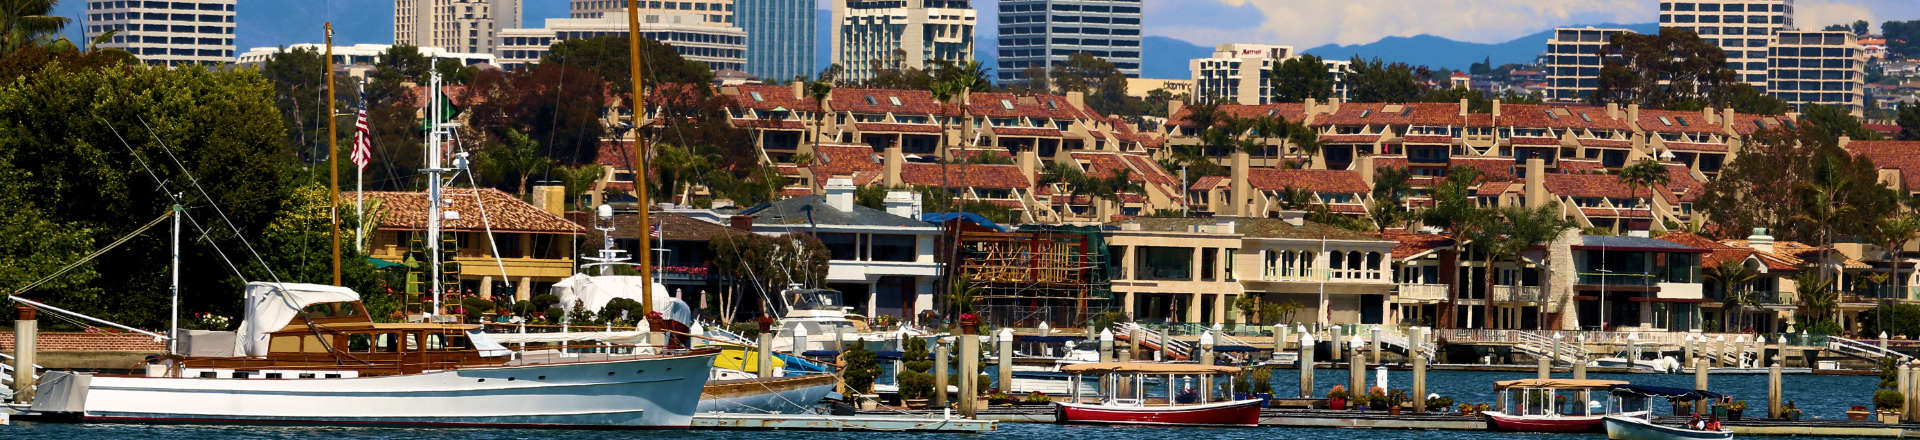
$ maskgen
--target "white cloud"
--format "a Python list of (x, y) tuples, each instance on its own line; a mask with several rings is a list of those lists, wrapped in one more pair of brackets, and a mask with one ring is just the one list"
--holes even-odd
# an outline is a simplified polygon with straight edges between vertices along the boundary
[(1211, 43), (1228, 42), (1220, 39), (1288, 44), (1303, 48), (1328, 43), (1353, 44), (1369, 43), (1385, 36), (1406, 36), (1429, 34), (1466, 41), (1501, 42), (1559, 25), (1566, 25), (1577, 18), (1589, 22), (1641, 23), (1656, 21), (1657, 1), (1650, 0), (1214, 0), (1231, 7), (1252, 6), (1264, 13), (1265, 21), (1257, 30), (1194, 29), (1155, 29), (1154, 34), (1164, 33), (1184, 38), (1192, 33), (1196, 42)]

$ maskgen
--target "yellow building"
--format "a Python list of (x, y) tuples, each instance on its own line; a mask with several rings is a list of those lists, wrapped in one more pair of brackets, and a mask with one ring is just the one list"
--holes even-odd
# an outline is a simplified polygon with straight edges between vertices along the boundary
[[(493, 296), (496, 287), (509, 288), (517, 300), (526, 300), (537, 292), (546, 292), (550, 285), (574, 273), (575, 242), (586, 229), (564, 218), (559, 197), (535, 197), (550, 206), (542, 208), (495, 189), (447, 189), (445, 193), (443, 231), (454, 238), (456, 245), (450, 248), (456, 253), (447, 272), (458, 279), (462, 290), (488, 297)], [(411, 247), (424, 247), (429, 203), (425, 192), (366, 192), (366, 198), (370, 206), (378, 200), (379, 212), (368, 215), (378, 219), (378, 225), (366, 244), (369, 257), (404, 263)], [(354, 200), (354, 193), (342, 193), (343, 200)], [(557, 188), (541, 187), (534, 191), (550, 191)]]

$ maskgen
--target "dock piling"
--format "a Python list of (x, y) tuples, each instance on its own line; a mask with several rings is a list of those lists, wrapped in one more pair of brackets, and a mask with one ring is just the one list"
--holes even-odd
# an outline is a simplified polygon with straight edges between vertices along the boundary
[(1361, 351), (1364, 346), (1358, 336), (1353, 336), (1349, 341), (1348, 347), (1349, 387), (1350, 392), (1359, 395), (1365, 395), (1368, 391), (1366, 384), (1366, 363), (1364, 355)]
[(1537, 377), (1540, 379), (1547, 379), (1551, 378), (1551, 359), (1545, 356), (1536, 356), (1537, 372)]
[(978, 381), (980, 356), (980, 342), (976, 334), (977, 330), (969, 326), (963, 325), (963, 333), (956, 339), (960, 352), (959, 366), (960, 370), (959, 381), (960, 394), (959, 399), (962, 416), (966, 418), (976, 418), (977, 412)]
[(1141, 352), (1143, 344), (1143, 332), (1137, 326), (1129, 330), (1129, 360), (1139, 360), (1144, 359)]
[(1382, 358), (1382, 350), (1381, 331), (1380, 327), (1373, 327), (1370, 334), (1371, 340), (1371, 347), (1372, 355), (1371, 364), (1376, 365), (1381, 364)]
[[(1895, 380), (1896, 386), (1895, 390), (1905, 393), (1911, 391), (1912, 383), (1912, 371), (1907, 365), (1901, 364), (1896, 364), (1895, 369), (1896, 369)], [(1905, 421), (1907, 412), (1902, 410), (1899, 415), (1900, 420)]]
[(34, 396), (36, 352), (37, 322), (36, 311), (33, 307), (22, 304), (16, 306), (14, 368), (12, 381), (14, 402), (19, 403), (31, 402)]
[(793, 329), (790, 353), (797, 356), (803, 356), (808, 349), (809, 343), (809, 335), (804, 325), (798, 325)]
[(758, 377), (765, 378), (773, 377), (772, 351), (774, 336), (773, 332), (769, 331), (764, 331), (758, 334), (757, 362), (756, 367), (758, 373)]
[(1694, 365), (1695, 383), (1694, 385), (1696, 390), (1708, 390), (1708, 371), (1712, 365), (1707, 358), (1695, 358), (1693, 363)]
[[(1213, 331), (1209, 330), (1202, 333), (1196, 345), (1197, 355), (1196, 357), (1201, 365), (1210, 366), (1214, 365), (1215, 356), (1214, 351), (1215, 344)], [(1212, 375), (1201, 375), (1198, 386), (1201, 402), (1212, 402), (1213, 380)]]
[(934, 342), (934, 354), (935, 358), (934, 369), (935, 392), (932, 397), (932, 403), (934, 408), (946, 408), (948, 404), (947, 390), (949, 383), (949, 367), (950, 349), (945, 345), (939, 344), (937, 338)]
[(1300, 348), (1297, 362), (1300, 375), (1299, 384), (1299, 397), (1304, 399), (1314, 397), (1314, 358), (1315, 342), (1312, 334), (1304, 331), (1300, 335)]
[(1577, 355), (1572, 363), (1572, 371), (1573, 379), (1578, 380), (1585, 380), (1587, 377), (1587, 360), (1584, 355)]
[(1285, 349), (1289, 334), (1288, 335), (1289, 328), (1284, 324), (1275, 324), (1273, 327), (1273, 335), (1274, 335), (1271, 360), (1278, 360), (1280, 355)]
[(1776, 354), (1772, 359), (1773, 363), (1768, 372), (1768, 410), (1769, 418), (1778, 419), (1783, 417), (1782, 383), (1783, 369), (1783, 355)]
[(1099, 358), (1100, 362), (1110, 362), (1114, 361), (1115, 349), (1115, 338), (1111, 331), (1103, 328), (1098, 335), (1099, 341)]
[(1426, 411), (1426, 384), (1427, 358), (1420, 352), (1420, 348), (1426, 339), (1428, 329), (1423, 327), (1417, 327), (1412, 330), (1408, 350), (1411, 357), (1413, 367), (1412, 380), (1412, 396), (1415, 413), (1423, 415)]
[(1013, 347), (1014, 334), (1011, 328), (1002, 328), (998, 338), (995, 350), (998, 357), (997, 370), (998, 389), (1002, 392), (1011, 395), (1015, 392), (1012, 387), (1012, 375), (1014, 358)]

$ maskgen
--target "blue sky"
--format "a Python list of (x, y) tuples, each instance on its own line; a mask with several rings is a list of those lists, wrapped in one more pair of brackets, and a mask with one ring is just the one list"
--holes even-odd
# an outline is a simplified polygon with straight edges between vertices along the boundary
[[(1658, 0), (1145, 0), (1145, 34), (1176, 38), (1203, 45), (1231, 42), (1251, 42), (1292, 45), (1303, 49), (1329, 43), (1352, 44), (1368, 43), (1383, 37), (1429, 34), (1465, 41), (1489, 43), (1500, 42), (1558, 26), (1593, 23), (1648, 23), (1657, 21)], [(337, 24), (336, 43), (387, 43), (391, 41), (392, 0), (244, 0), (239, 5), (238, 47), (242, 52), (249, 47), (320, 41), (322, 23), (330, 18)], [(1920, 19), (1920, 0), (1796, 0), (1797, 20), (1804, 29), (1865, 18), (1875, 24), (1888, 20)], [(524, 24), (538, 27), (544, 18), (566, 16), (567, 0), (524, 0)], [(983, 31), (995, 29), (996, 0), (975, 0)], [(64, 16), (79, 17), (83, 0), (64, 0), (56, 10)], [(820, 0), (823, 9), (831, 0)]]

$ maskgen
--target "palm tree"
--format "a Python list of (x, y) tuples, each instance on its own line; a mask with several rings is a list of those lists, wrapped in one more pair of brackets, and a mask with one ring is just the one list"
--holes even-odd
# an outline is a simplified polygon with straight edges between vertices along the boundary
[[(1637, 188), (1644, 187), (1651, 189), (1656, 186), (1662, 186), (1670, 183), (1670, 176), (1668, 170), (1664, 165), (1653, 159), (1646, 159), (1622, 168), (1619, 172), (1619, 181), (1629, 186), (1630, 192), (1630, 198), (1637, 198)], [(1641, 203), (1644, 207), (1650, 205), (1648, 201), (1642, 199)]]
[(1287, 210), (1303, 210), (1315, 204), (1316, 198), (1312, 192), (1307, 190), (1291, 187), (1285, 187), (1278, 194), (1280, 209)]
[(1375, 175), (1372, 192), (1373, 204), (1368, 213), (1376, 222), (1377, 232), (1381, 232), (1406, 220), (1409, 212), (1404, 205), (1404, 198), (1411, 190), (1410, 179), (1411, 175), (1405, 168), (1392, 167), (1379, 170)]
[(29, 45), (48, 42), (49, 37), (58, 33), (68, 23), (69, 19), (51, 14), (58, 0), (0, 0), (0, 56)]
[(1738, 316), (1744, 321), (1744, 307), (1756, 304), (1747, 292), (1748, 284), (1759, 277), (1757, 272), (1740, 260), (1728, 260), (1705, 268), (1703, 275), (1705, 279), (1718, 285), (1723, 292), (1723, 304), (1731, 310), (1723, 320), (1723, 331), (1732, 331), (1736, 328), (1744, 328), (1744, 325), (1734, 326), (1733, 317)]
[(809, 82), (806, 87), (806, 93), (809, 98), (815, 101), (816, 105), (815, 114), (815, 133), (814, 142), (816, 146), (821, 143), (824, 136), (824, 119), (827, 110), (823, 102), (830, 96), (834, 86), (827, 77), (821, 80)]
[(1803, 208), (1801, 213), (1793, 216), (1793, 220), (1813, 227), (1818, 231), (1820, 238), (1819, 261), (1816, 269), (1821, 280), (1828, 280), (1827, 271), (1833, 226), (1852, 216), (1857, 210), (1842, 200), (1842, 194), (1851, 189), (1838, 158), (1831, 155), (1822, 155), (1814, 161), (1812, 181), (1800, 184), (1800, 189), (1806, 195), (1802, 198)]
[(1797, 278), (1796, 295), (1796, 304), (1799, 310), (1802, 322), (1799, 326), (1803, 331), (1814, 326), (1829, 321), (1838, 301), (1838, 292), (1832, 289), (1832, 281), (1817, 273), (1803, 273)]
[(1095, 185), (1090, 184), (1088, 176), (1074, 166), (1058, 162), (1048, 162), (1039, 178), (1039, 185), (1061, 184), (1064, 186), (1068, 196), (1068, 212), (1072, 213), (1071, 203), (1072, 199), (1092, 194)]
[[(1484, 278), (1486, 291), (1492, 293), (1496, 284), (1494, 263), (1502, 258), (1513, 257), (1537, 243), (1549, 242), (1570, 226), (1559, 213), (1558, 205), (1548, 204), (1532, 210), (1517, 206), (1511, 206), (1479, 216), (1480, 220), (1469, 221), (1478, 225), (1473, 231), (1473, 239), (1484, 251)], [(1488, 319), (1487, 328), (1492, 328), (1493, 312), (1493, 301), (1489, 298), (1484, 304), (1484, 315)]]
[(1303, 152), (1309, 156), (1308, 163), (1312, 163), (1319, 155), (1322, 145), (1319, 140), (1317, 132), (1300, 122), (1287, 123), (1288, 140)]
[(509, 129), (500, 143), (493, 144), (480, 155), (479, 166), (490, 177), (496, 179), (505, 179), (515, 175), (518, 181), (514, 187), (516, 195), (525, 196), (531, 175), (543, 172), (554, 165), (554, 160), (543, 153), (537, 141), (516, 130)]

